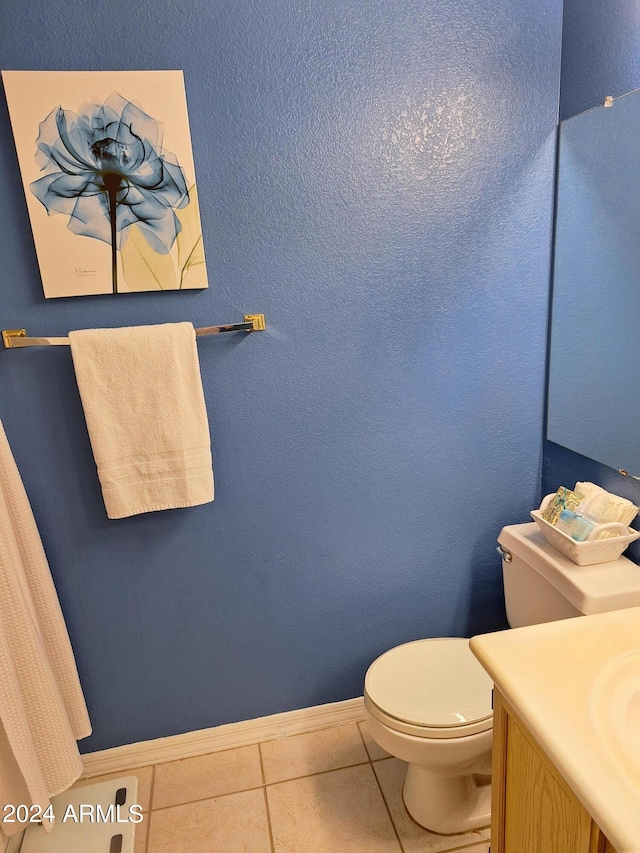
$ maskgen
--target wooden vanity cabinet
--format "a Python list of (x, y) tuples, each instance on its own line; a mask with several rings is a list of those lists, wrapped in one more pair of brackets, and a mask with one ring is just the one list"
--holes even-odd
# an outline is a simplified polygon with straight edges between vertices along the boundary
[(494, 728), (492, 780), (492, 804), (491, 853), (594, 853), (617, 853), (501, 694), (494, 688)]

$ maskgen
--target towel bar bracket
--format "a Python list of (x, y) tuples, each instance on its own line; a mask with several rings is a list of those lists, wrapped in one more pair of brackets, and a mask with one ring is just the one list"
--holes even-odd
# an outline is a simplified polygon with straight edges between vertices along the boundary
[[(5, 348), (16, 348), (30, 346), (57, 345), (69, 345), (69, 339), (65, 337), (49, 337), (33, 338), (27, 337), (26, 329), (15, 329), (11, 330), (2, 330), (2, 338)], [(195, 330), (197, 336), (203, 336), (227, 332), (236, 332), (240, 331), (249, 332), (266, 330), (265, 314), (244, 315), (244, 323), (222, 325), (199, 328)]]
[(253, 327), (252, 331), (261, 331), (266, 329), (265, 318), (265, 314), (252, 314), (248, 315), (244, 315), (244, 321), (253, 323)]
[(12, 344), (12, 339), (19, 337), (26, 337), (26, 329), (14, 329), (10, 330), (2, 330), (2, 337), (5, 348), (11, 348)]

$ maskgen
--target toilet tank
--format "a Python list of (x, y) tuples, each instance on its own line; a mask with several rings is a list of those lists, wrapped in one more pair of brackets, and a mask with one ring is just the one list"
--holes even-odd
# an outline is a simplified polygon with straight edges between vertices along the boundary
[(519, 627), (640, 605), (640, 566), (623, 557), (613, 561), (592, 566), (578, 566), (548, 543), (534, 522), (503, 527), (498, 538), (502, 560), (506, 612), (510, 627)]

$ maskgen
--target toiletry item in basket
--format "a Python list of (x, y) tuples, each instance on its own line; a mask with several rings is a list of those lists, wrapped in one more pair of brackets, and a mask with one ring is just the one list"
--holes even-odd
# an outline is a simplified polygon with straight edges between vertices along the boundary
[(582, 495), (565, 487), (560, 487), (543, 513), (543, 519), (553, 525), (556, 525), (561, 514), (564, 510), (575, 511), (577, 507), (582, 499)]
[(573, 511), (567, 510), (563, 510), (560, 515), (555, 526), (559, 530), (570, 536), (573, 540), (581, 542), (586, 541), (591, 531), (596, 527), (595, 523)]

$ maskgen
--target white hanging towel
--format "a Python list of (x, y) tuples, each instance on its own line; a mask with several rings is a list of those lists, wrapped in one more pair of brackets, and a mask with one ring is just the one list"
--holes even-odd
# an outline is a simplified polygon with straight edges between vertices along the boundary
[[(3, 428), (0, 422), (0, 804), (39, 806), (44, 812), (50, 797), (67, 789), (82, 773), (82, 763), (76, 740), (90, 735), (91, 728), (72, 650), (57, 595), (30, 505)], [(3, 807), (0, 821), (6, 836), (24, 829), (24, 824), (5, 822), (9, 815)]]
[(214, 489), (210, 437), (193, 324), (185, 322), (151, 326), (73, 331), (69, 335), (74, 366), (108, 518), (120, 518), (152, 511), (203, 504), (214, 500)]

